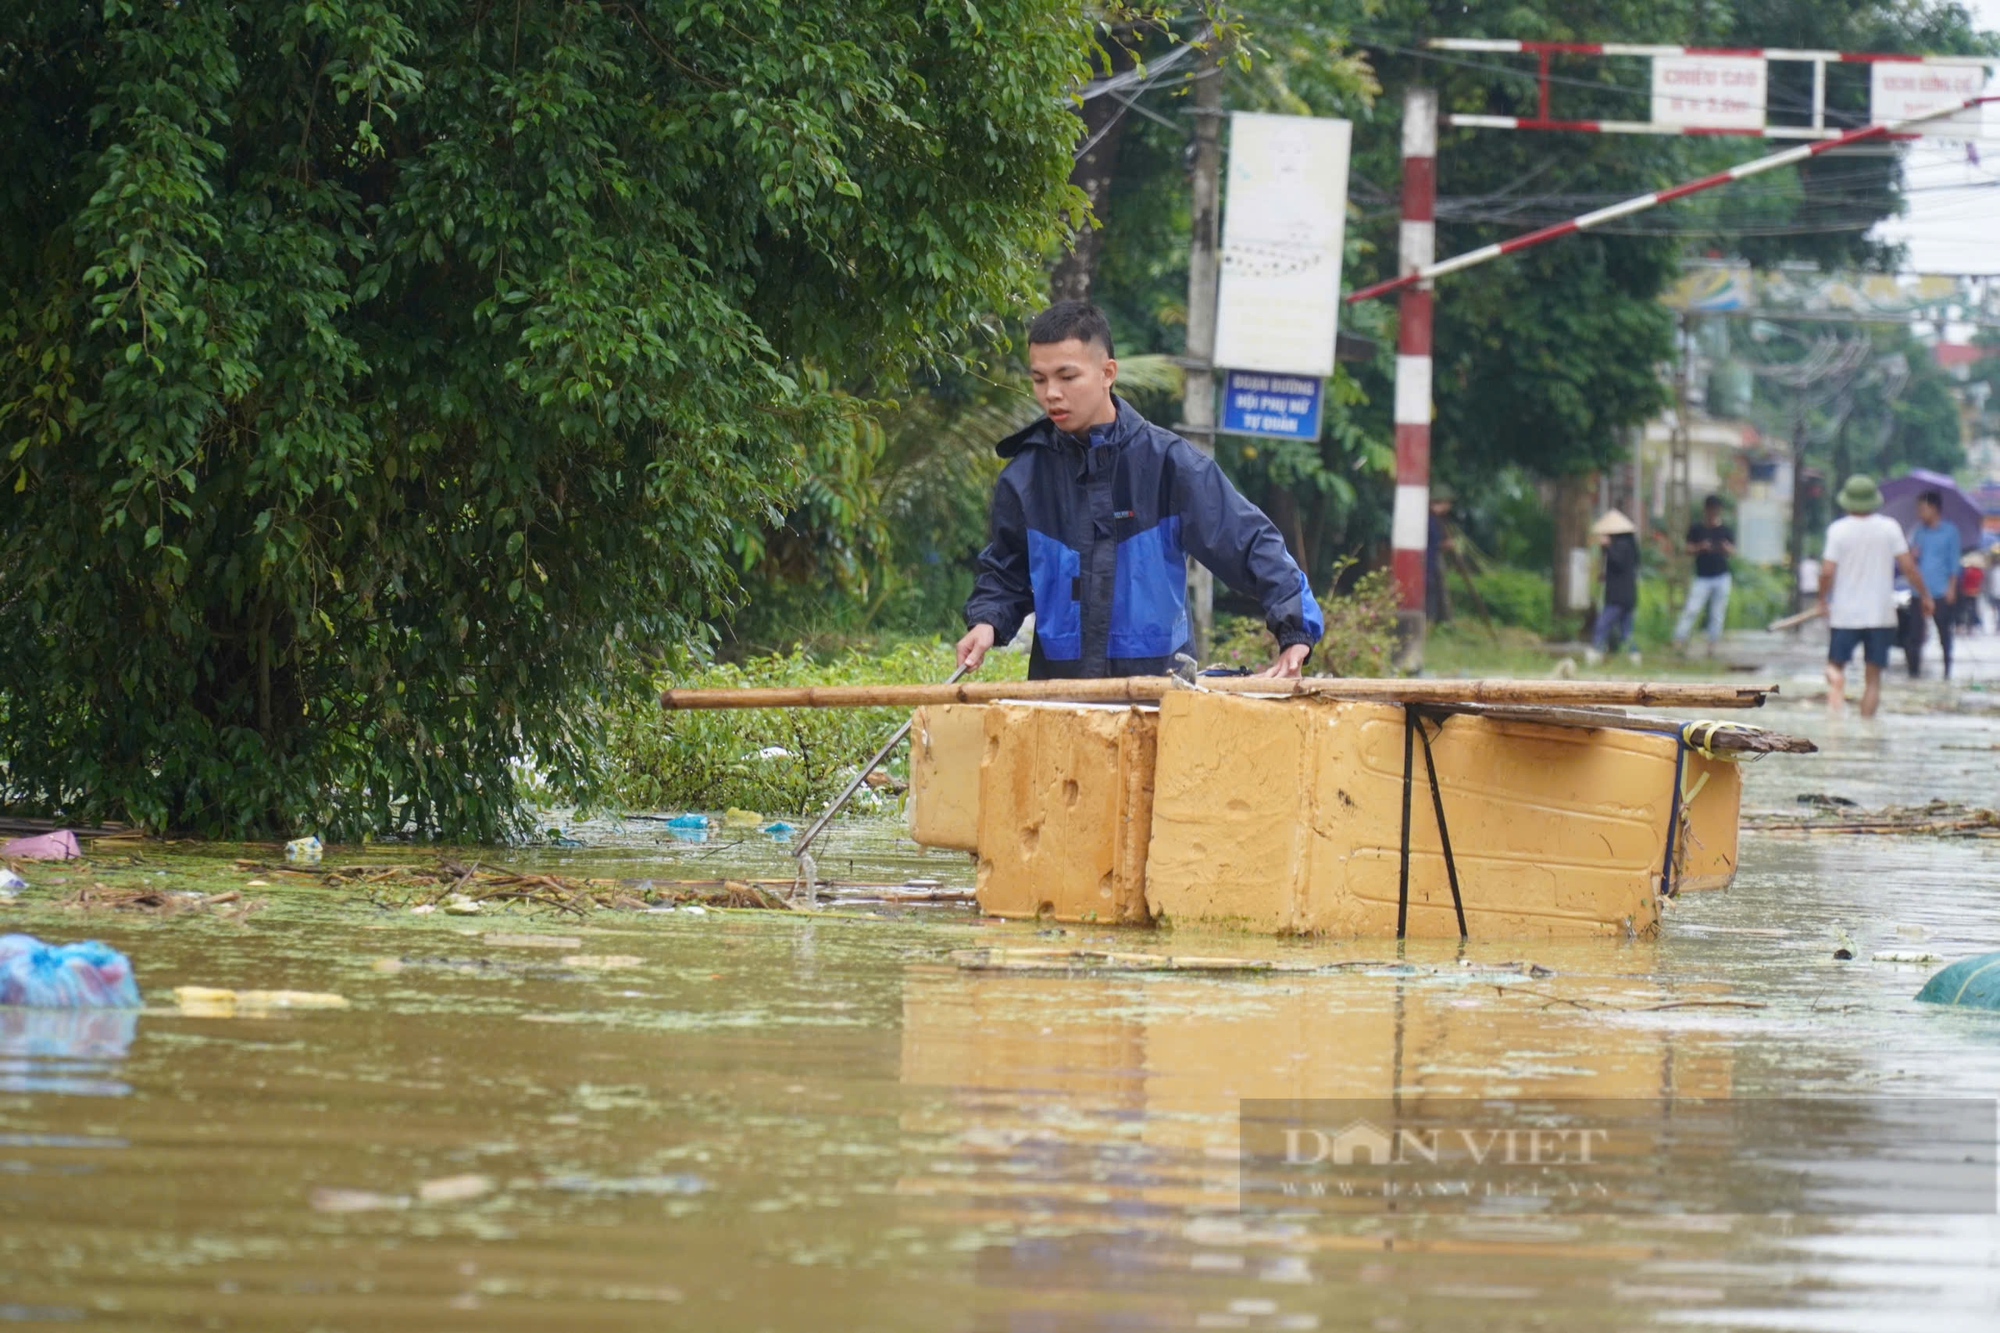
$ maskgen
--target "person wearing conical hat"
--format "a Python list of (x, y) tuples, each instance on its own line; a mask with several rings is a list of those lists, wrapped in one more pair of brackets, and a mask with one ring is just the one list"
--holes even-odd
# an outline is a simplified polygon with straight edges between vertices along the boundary
[(1912, 557), (1900, 523), (1881, 513), (1881, 492), (1871, 477), (1859, 473), (1848, 478), (1835, 498), (1847, 515), (1829, 525), (1823, 550), (1818, 606), (1831, 626), (1826, 673), (1829, 713), (1838, 716), (1844, 709), (1845, 669), (1857, 646), (1863, 650), (1865, 684), (1860, 706), (1862, 717), (1873, 717), (1879, 705), (1881, 678), (1897, 634), (1894, 576), (1899, 569), (1918, 595), (1926, 618), (1934, 614), (1935, 604)]
[[(1639, 553), (1634, 522), (1614, 507), (1596, 521), (1590, 531), (1603, 547), (1602, 605), (1594, 627), (1592, 642), (1585, 659), (1593, 666), (1601, 661), (1606, 652), (1616, 652), (1622, 641), (1630, 637), (1636, 607)], [(1638, 663), (1639, 653), (1635, 641), (1630, 654), (1633, 663)]]
[(1701, 520), (1691, 524), (1685, 535), (1685, 549), (1694, 559), (1694, 570), (1687, 597), (1672, 637), (1677, 650), (1685, 646), (1696, 622), (1706, 607), (1708, 650), (1713, 657), (1724, 628), (1732, 584), (1730, 558), (1736, 548), (1733, 528), (1723, 522), (1723, 497), (1711, 493), (1704, 500)]

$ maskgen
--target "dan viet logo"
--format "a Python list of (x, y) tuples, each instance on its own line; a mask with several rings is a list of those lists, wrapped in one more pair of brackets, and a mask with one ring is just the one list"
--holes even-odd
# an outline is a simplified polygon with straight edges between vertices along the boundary
[(1366, 1119), (1356, 1119), (1335, 1131), (1293, 1126), (1285, 1128), (1283, 1163), (1292, 1167), (1325, 1163), (1337, 1166), (1439, 1165), (1455, 1158), (1476, 1167), (1589, 1165), (1609, 1138), (1609, 1129), (1593, 1127), (1563, 1128), (1484, 1127), (1443, 1130), (1399, 1128), (1393, 1134)]
[(1993, 1098), (1827, 1097), (1799, 1098), (1467, 1098), (1418, 1096), (1363, 1099), (1246, 1099), (1241, 1103), (1237, 1184), (1239, 1209), (1289, 1216), (1302, 1210), (1465, 1213), (1652, 1214), (1663, 1210), (1708, 1215), (2000, 1214), (2000, 1102)]

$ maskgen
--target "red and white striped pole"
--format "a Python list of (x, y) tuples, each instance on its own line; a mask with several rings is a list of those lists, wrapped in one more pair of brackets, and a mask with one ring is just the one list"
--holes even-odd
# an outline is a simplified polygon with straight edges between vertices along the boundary
[[(1405, 667), (1421, 667), (1426, 627), (1426, 556), (1429, 526), (1430, 437), (1432, 398), (1432, 285), (1428, 280), (1405, 284), (1401, 297), (1394, 393), (1394, 420), (1397, 474), (1391, 533), (1393, 577), (1399, 594), (1399, 634)], [(1412, 87), (1405, 92), (1402, 149), (1403, 187), (1399, 248), (1399, 277), (1418, 274), (1435, 262), (1435, 229), (1437, 97), (1433, 89)]]

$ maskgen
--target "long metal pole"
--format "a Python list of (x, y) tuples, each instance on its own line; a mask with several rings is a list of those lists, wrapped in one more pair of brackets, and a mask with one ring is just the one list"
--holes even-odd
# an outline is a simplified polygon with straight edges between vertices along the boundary
[[(791, 855), (796, 859), (805, 855), (816, 838), (895, 748), (909, 735), (914, 722), (912, 718), (905, 721), (860, 769), (855, 776), (806, 831), (795, 840), (790, 849)], [(955, 685), (969, 670), (966, 666), (958, 666), (944, 684)]]
[[(1403, 289), (1400, 307), (1394, 395), (1394, 422), (1397, 472), (1391, 534), (1393, 576), (1399, 595), (1398, 628), (1399, 665), (1412, 672), (1422, 667), (1427, 628), (1426, 599), (1432, 392), (1432, 284), (1417, 280)], [(1414, 276), (1435, 261), (1436, 126), (1438, 101), (1432, 88), (1411, 87), (1405, 92), (1402, 137), (1402, 218), (1399, 231), (1399, 273)]]
[(1453, 273), (1570, 234), (1581, 232), (1692, 194), (1754, 176), (1872, 138), (1901, 135), (1914, 128), (1992, 102), (2000, 102), (2000, 96), (1982, 95), (1893, 123), (1862, 127), (1825, 141), (1787, 149), (1708, 176), (1640, 196), (1441, 261), (1350, 293), (1345, 299), (1348, 304), (1369, 299)]

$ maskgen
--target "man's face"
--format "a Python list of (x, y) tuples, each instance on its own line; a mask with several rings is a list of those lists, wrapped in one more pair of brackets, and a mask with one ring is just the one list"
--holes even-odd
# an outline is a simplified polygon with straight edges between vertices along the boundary
[(1941, 518), (1941, 508), (1920, 499), (1917, 505), (1917, 513), (1920, 520), (1925, 526), (1936, 526)]
[(1722, 515), (1722, 511), (1720, 506), (1709, 505), (1704, 507), (1704, 520), (1706, 525), (1712, 527), (1719, 523)]
[(1079, 435), (1093, 425), (1116, 420), (1111, 391), (1117, 377), (1117, 364), (1100, 345), (1073, 338), (1055, 343), (1029, 345), (1029, 369), (1036, 400), (1058, 429)]

